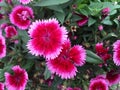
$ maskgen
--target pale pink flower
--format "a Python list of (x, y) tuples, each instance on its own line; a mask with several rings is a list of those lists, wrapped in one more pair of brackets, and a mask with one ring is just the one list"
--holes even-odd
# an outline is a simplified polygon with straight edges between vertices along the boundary
[(98, 30), (102, 31), (103, 29), (103, 25), (99, 25), (98, 28)]

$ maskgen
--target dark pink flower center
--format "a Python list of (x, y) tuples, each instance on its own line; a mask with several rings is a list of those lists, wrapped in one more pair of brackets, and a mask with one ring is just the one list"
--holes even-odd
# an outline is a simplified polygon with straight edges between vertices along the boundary
[(50, 32), (49, 34), (48, 32), (44, 34), (43, 39), (46, 41), (50, 41)]
[(113, 70), (111, 70), (111, 71), (107, 73), (106, 77), (110, 82), (114, 82), (115, 81), (119, 78), (119, 74)]
[(25, 21), (25, 20), (29, 19), (29, 15), (27, 11), (22, 11), (22, 12), (17, 14), (19, 17), (21, 19)]
[(98, 82), (94, 83), (94, 85), (92, 86), (92, 90), (106, 90), (106, 88), (104, 84), (105, 83), (99, 82)]

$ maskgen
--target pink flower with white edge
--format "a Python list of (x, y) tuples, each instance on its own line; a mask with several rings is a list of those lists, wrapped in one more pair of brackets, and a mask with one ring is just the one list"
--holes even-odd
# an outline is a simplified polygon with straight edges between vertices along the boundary
[(103, 77), (99, 76), (90, 80), (89, 90), (109, 90), (108, 85), (108, 81)]
[(13, 65), (12, 69), (14, 73), (13, 75), (12, 75), (7, 72), (5, 74), (5, 84), (7, 89), (10, 90), (25, 90), (25, 87), (27, 83), (28, 77), (28, 75), (26, 71), (24, 70), (26, 69), (23, 69), (18, 65), (14, 66)]
[(109, 84), (109, 86), (116, 84), (118, 84), (120, 81), (120, 71), (110, 70), (112, 71), (108, 72), (107, 71), (106, 78), (108, 80)]
[(114, 63), (118, 66), (120, 66), (120, 40), (117, 40), (113, 45), (113, 51), (114, 51), (113, 55), (113, 59)]
[(0, 37), (0, 58), (2, 58), (6, 56), (6, 46), (5, 39), (1, 34)]
[(12, 11), (9, 16), (11, 23), (15, 25), (20, 29), (24, 29), (23, 30), (28, 28), (31, 23), (31, 20), (29, 20), (34, 18), (34, 17), (32, 8), (31, 8), (27, 6), (17, 5), (19, 6), (15, 6), (12, 10)]
[(17, 35), (18, 35), (18, 33), (15, 27), (13, 26), (7, 26), (5, 29), (6, 36), (7, 38), (11, 38)]
[(4, 90), (4, 84), (0, 82), (0, 90)]
[(34, 0), (19, 0), (20, 3), (24, 4), (28, 4), (32, 1)]
[(59, 56), (54, 59), (47, 60), (47, 64), (46, 62), (48, 68), (51, 72), (51, 73), (55, 74), (59, 76), (63, 79), (67, 79), (74, 78), (75, 75), (76, 77), (77, 67), (75, 66), (80, 66), (84, 65), (86, 58), (86, 53), (85, 49), (81, 46), (80, 45), (76, 45), (72, 47), (71, 46), (70, 41), (68, 40), (63, 44), (63, 48), (62, 51)]
[(30, 29), (28, 31), (29, 35), (31, 39), (28, 41), (27, 46), (27, 47), (30, 51), (30, 53), (36, 56), (43, 56), (48, 59), (52, 59), (57, 57), (60, 53), (62, 48), (62, 44), (66, 41), (64, 40), (67, 40), (67, 31), (65, 27), (61, 26), (60, 26), (59, 22), (55, 19), (50, 19), (48, 20), (37, 20), (30, 25)]

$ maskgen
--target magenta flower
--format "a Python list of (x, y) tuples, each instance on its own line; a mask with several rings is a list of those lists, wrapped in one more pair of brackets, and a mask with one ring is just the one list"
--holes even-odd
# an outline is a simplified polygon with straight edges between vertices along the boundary
[(1, 29), (5, 29), (8, 25), (7, 23), (2, 23), (0, 26)]
[(14, 26), (7, 26), (5, 29), (6, 36), (7, 38), (11, 38), (17, 35), (18, 33)]
[(4, 15), (2, 14), (0, 14), (0, 19), (3, 19)]
[(0, 58), (2, 58), (6, 56), (6, 48), (5, 39), (1, 34), (0, 37)]
[(76, 66), (80, 66), (84, 65), (86, 57), (86, 52), (83, 47), (79, 45), (74, 45), (76, 46), (71, 47), (70, 41), (68, 40), (63, 44), (63, 48), (62, 51), (59, 56), (54, 59), (48, 60), (47, 61), (47, 66), (48, 68), (51, 72), (52, 73), (54, 74), (55, 73), (63, 79), (69, 79), (74, 77), (75, 76), (76, 76), (77, 69)]
[(7, 72), (5, 74), (5, 83), (8, 90), (25, 90), (25, 87), (27, 83), (28, 77), (28, 76), (27, 72), (18, 65), (17, 65), (13, 67), (12, 68), (12, 69), (14, 73), (13, 75), (12, 75)]
[(4, 84), (2, 83), (0, 83), (0, 90), (4, 90)]
[(101, 77), (97, 76), (99, 77), (94, 78), (91, 80), (90, 81), (89, 90), (109, 90), (108, 86), (108, 82), (105, 78)]
[(103, 43), (97, 43), (95, 47), (95, 48), (97, 55), (101, 57), (104, 61), (105, 64), (107, 62), (105, 61), (111, 58), (111, 54), (108, 54), (109, 48), (110, 47), (105, 48), (104, 46), (103, 48)]
[(103, 9), (102, 12), (103, 15), (108, 15), (110, 11), (110, 9), (111, 8), (107, 7)]
[(60, 54), (62, 48), (62, 44), (66, 41), (64, 40), (67, 40), (67, 31), (65, 27), (61, 26), (60, 26), (59, 22), (55, 19), (50, 19), (48, 20), (41, 20), (43, 21), (38, 20), (32, 23), (28, 32), (30, 34), (30, 38), (31, 38), (28, 43), (27, 46), (27, 47), (30, 51), (30, 53), (32, 53), (34, 55), (38, 56), (38, 55), (42, 56), (42, 54), (45, 58), (52, 59), (56, 57)]
[(32, 1), (34, 0), (19, 0), (19, 2), (23, 4), (27, 4), (31, 2)]
[(102, 31), (103, 30), (103, 26), (101, 25), (99, 25), (98, 28), (98, 30)]
[(80, 26), (80, 27), (84, 25), (88, 22), (88, 17), (84, 15), (78, 14), (82, 19), (77, 21), (78, 26)]
[(31, 20), (29, 20), (34, 18), (33, 13), (33, 12), (32, 8), (31, 8), (27, 6), (17, 5), (19, 6), (14, 7), (12, 11), (9, 16), (10, 18), (11, 23), (17, 26), (18, 28), (23, 29), (27, 29), (31, 23)]
[(12, 0), (6, 0), (7, 3), (12, 5)]
[(114, 71), (116, 70), (112, 70), (106, 74), (106, 78), (108, 81), (110, 86), (114, 84), (118, 84), (120, 81), (120, 72)]
[(113, 59), (114, 63), (118, 66), (120, 66), (120, 40), (117, 40), (113, 45), (113, 51), (114, 51), (113, 55)]

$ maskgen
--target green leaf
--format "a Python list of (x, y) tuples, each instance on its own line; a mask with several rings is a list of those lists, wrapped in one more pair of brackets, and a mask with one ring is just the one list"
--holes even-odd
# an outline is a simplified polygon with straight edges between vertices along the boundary
[(118, 29), (119, 27), (119, 21), (116, 19), (113, 20), (117, 26)]
[(62, 84), (64, 80), (58, 77), (54, 77), (54, 81), (52, 83), (52, 87), (51, 85), (52, 89), (53, 90), (58, 90), (56, 89), (57, 87), (57, 86), (61, 84), (61, 82)]
[(80, 9), (80, 11), (83, 15), (88, 16), (89, 14), (89, 12), (88, 11), (84, 9)]
[(57, 11), (63, 13), (63, 8), (62, 10), (61, 6), (55, 5), (57, 6), (48, 6), (47, 8), (51, 9), (52, 10)]
[(110, 12), (110, 15), (113, 15), (117, 13), (117, 10), (114, 10)]
[(103, 63), (103, 60), (97, 55), (91, 51), (89, 50), (87, 50), (87, 55), (86, 62), (93, 63), (94, 64), (98, 64)]
[(27, 49), (26, 48), (26, 45), (29, 39), (28, 35), (26, 31), (27, 30), (18, 30), (19, 36), (23, 43), (22, 44), (23, 48)]
[(88, 22), (88, 26), (94, 25), (93, 24), (97, 21), (95, 19), (91, 18), (89, 18)]
[(21, 66), (28, 71), (29, 71), (34, 64), (34, 60), (29, 60), (31, 59), (25, 61), (27, 62), (23, 64), (25, 65)]
[(50, 79), (51, 74), (47, 67), (45, 68), (44, 77), (46, 81), (49, 77)]
[(106, 25), (112, 25), (112, 22), (110, 21), (110, 17), (106, 17), (101, 23), (102, 23)]
[(54, 13), (56, 17), (61, 23), (62, 25), (64, 23), (65, 15), (65, 13), (58, 12), (54, 12)]
[(114, 33), (109, 33), (108, 35), (103, 38), (103, 40), (108, 39), (112, 37), (113, 37), (117, 38), (118, 36)]
[(82, 9), (88, 5), (86, 4), (79, 4), (77, 8), (78, 9)]
[(36, 3), (34, 6), (47, 6), (58, 5), (66, 3), (70, 1), (71, 0), (41, 0), (41, 1)]
[(1, 2), (0, 3), (1, 8), (2, 7), (7, 6), (7, 5), (4, 0)]

